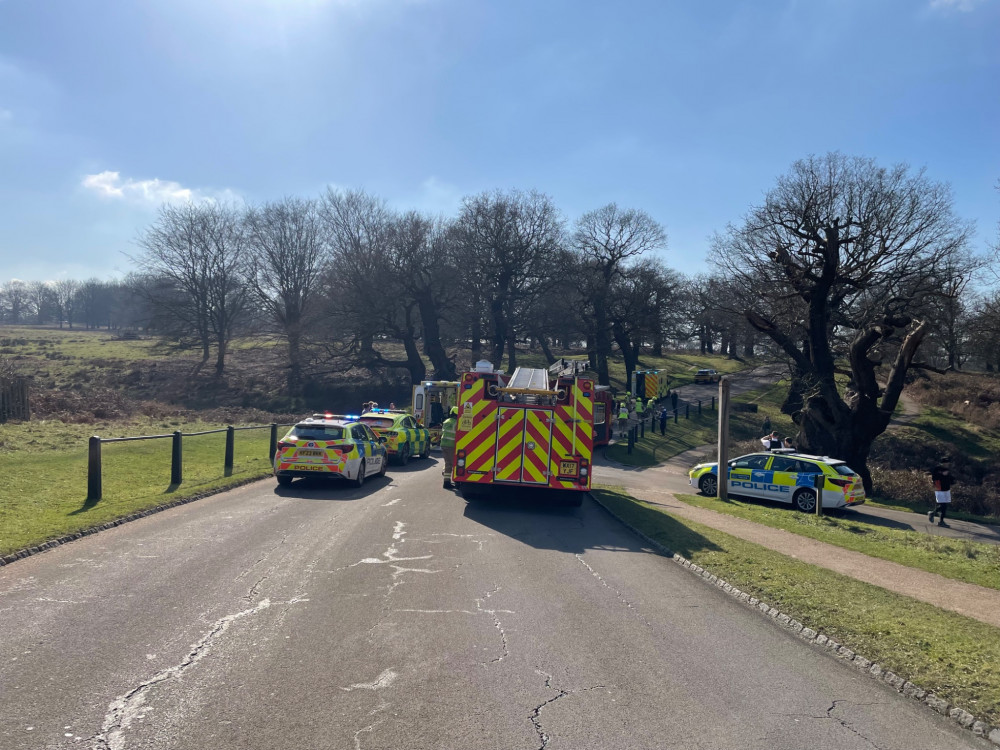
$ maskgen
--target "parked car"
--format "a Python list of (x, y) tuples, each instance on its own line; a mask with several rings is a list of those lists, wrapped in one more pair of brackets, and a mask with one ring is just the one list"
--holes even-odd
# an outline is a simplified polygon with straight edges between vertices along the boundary
[(716, 369), (699, 369), (696, 373), (694, 379), (694, 383), (698, 384), (701, 383), (712, 383), (719, 382), (721, 375)]
[[(817, 494), (822, 497), (822, 508), (842, 508), (865, 503), (865, 494), (861, 477), (843, 461), (831, 458), (797, 453), (789, 448), (741, 456), (729, 462), (728, 477), (728, 494), (772, 500), (791, 504), (801, 511), (814, 512), (816, 508)], [(718, 495), (718, 463), (701, 463), (692, 468), (689, 473), (690, 484), (707, 496)]]
[(273, 461), (274, 474), (280, 486), (289, 486), (295, 477), (346, 478), (360, 488), (368, 475), (384, 476), (388, 463), (388, 454), (383, 440), (368, 426), (354, 419), (320, 414), (300, 421), (278, 442)]
[(360, 421), (368, 426), (380, 436), (385, 438), (385, 446), (390, 457), (401, 465), (406, 465), (410, 457), (428, 458), (432, 444), (429, 429), (420, 426), (411, 414), (403, 411), (377, 408), (360, 414)]

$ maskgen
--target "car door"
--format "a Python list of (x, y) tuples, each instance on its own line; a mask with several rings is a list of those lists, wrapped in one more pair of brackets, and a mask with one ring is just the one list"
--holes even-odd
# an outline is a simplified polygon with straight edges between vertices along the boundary
[(770, 457), (769, 455), (752, 455), (735, 460), (729, 471), (729, 490), (731, 494), (753, 497), (764, 497), (763, 483), (765, 479), (770, 479), (770, 473), (765, 470)]
[[(770, 466), (771, 474), (771, 483), (768, 487), (767, 498), (791, 504), (795, 488), (801, 484), (800, 477), (805, 478), (809, 475), (803, 474), (803, 467), (810, 465), (788, 456), (775, 455)], [(811, 487), (811, 479), (808, 479), (809, 484)]]
[(382, 467), (385, 457), (385, 452), (382, 448), (377, 434), (367, 425), (359, 425), (361, 432), (360, 439), (364, 445), (363, 450), (366, 461), (366, 473), (373, 474)]

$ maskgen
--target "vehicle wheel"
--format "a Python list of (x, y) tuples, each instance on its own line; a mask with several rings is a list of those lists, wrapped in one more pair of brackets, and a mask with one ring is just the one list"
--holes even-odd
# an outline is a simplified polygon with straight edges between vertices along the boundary
[(381, 468), (376, 476), (380, 477), (384, 477), (386, 475), (388, 462), (388, 455), (386, 454), (383, 458)]
[(409, 444), (405, 444), (401, 449), (399, 453), (398, 460), (401, 467), (407, 465), (410, 457), (410, 449)]
[(293, 478), (287, 475), (277, 475), (276, 477), (278, 485), (284, 487), (290, 486), (292, 484)]
[(699, 481), (699, 488), (703, 494), (710, 497), (715, 497), (718, 493), (718, 484), (717, 477), (713, 474), (707, 474)]
[(579, 491), (569, 491), (569, 495), (565, 500), (565, 505), (569, 507), (581, 507), (583, 503), (583, 497), (584, 493)]
[(356, 477), (353, 481), (353, 485), (359, 488), (363, 486), (365, 479), (365, 463), (363, 459), (359, 466), (358, 473)]
[(808, 513), (815, 512), (817, 499), (815, 491), (811, 489), (802, 489), (793, 497), (793, 503), (796, 509)]

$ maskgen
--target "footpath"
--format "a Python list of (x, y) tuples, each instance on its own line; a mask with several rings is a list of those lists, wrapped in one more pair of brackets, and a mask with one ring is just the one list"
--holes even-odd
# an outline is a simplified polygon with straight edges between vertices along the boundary
[[(708, 509), (688, 505), (676, 499), (675, 494), (695, 492), (687, 483), (687, 470), (711, 451), (711, 445), (683, 453), (658, 466), (644, 469), (620, 465), (602, 458), (595, 462), (594, 483), (622, 486), (634, 497), (663, 508), (673, 515), (696, 522), (789, 556), (963, 615), (1000, 628), (1000, 590), (969, 584), (846, 549)], [(947, 535), (983, 541), (1000, 541), (1000, 529), (970, 522), (955, 522)], [(896, 515), (919, 516), (908, 513)]]

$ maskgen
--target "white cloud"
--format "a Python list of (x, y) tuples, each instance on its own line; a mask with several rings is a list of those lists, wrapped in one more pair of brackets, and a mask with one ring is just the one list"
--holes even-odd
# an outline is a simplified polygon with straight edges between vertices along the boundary
[(0, 122), (8, 122), (13, 120), (13, 113), (10, 109), (0, 108)]
[(130, 178), (123, 179), (118, 171), (107, 170), (96, 174), (85, 175), (81, 183), (83, 187), (106, 199), (123, 200), (140, 203), (158, 205), (164, 203), (173, 203), (231, 201), (238, 200), (237, 194), (232, 190), (215, 191), (187, 188), (177, 182), (155, 178), (143, 180), (137, 180)]
[(971, 12), (985, 0), (931, 0), (930, 5), (931, 9), (946, 11)]

